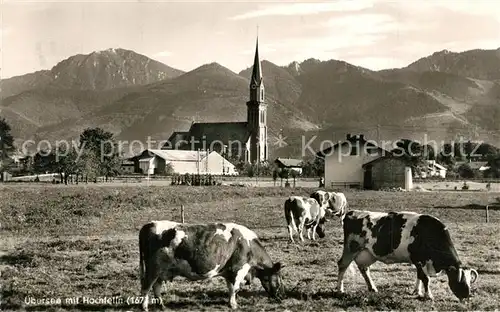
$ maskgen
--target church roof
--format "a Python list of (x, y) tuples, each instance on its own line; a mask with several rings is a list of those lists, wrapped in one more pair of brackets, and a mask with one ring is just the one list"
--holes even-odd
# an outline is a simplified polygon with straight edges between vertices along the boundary
[(187, 131), (176, 131), (172, 133), (172, 135), (168, 138), (168, 142), (161, 148), (166, 149), (177, 149), (178, 145), (179, 145), (178, 142), (183, 141), (189, 141), (189, 132)]
[(238, 141), (243, 145), (249, 140), (250, 133), (247, 127), (247, 122), (218, 122), (214, 123), (194, 123), (191, 127), (188, 134), (189, 139), (194, 138), (201, 141), (206, 143), (208, 145), (215, 141), (220, 141), (226, 143), (230, 141), (234, 142)]

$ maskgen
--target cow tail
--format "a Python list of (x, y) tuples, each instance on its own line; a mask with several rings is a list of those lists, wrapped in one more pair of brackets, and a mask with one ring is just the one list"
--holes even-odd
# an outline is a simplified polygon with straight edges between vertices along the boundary
[(292, 209), (288, 206), (290, 206), (292, 202), (289, 198), (285, 203), (285, 216), (287, 224), (288, 225), (290, 226), (291, 225), (294, 231), (297, 231), (297, 226), (296, 226), (294, 218)]
[(141, 287), (144, 286), (146, 270), (146, 261), (148, 256), (147, 253), (149, 245), (149, 231), (150, 229), (147, 225), (140, 230), (139, 237), (139, 273), (140, 275)]
[(141, 287), (144, 283), (145, 269), (145, 265), (144, 261), (145, 259), (143, 247), (143, 243), (141, 239), (142, 238), (140, 235), (139, 244), (139, 272), (141, 284)]

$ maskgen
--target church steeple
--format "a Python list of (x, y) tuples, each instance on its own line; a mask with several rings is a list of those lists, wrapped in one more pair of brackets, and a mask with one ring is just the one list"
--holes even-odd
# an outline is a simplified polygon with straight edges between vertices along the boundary
[(266, 161), (268, 158), (267, 133), (267, 105), (265, 99), (265, 91), (263, 81), (261, 63), (259, 58), (258, 43), (258, 37), (257, 35), (256, 47), (253, 67), (250, 79), (250, 99), (247, 103), (247, 125), (250, 132), (250, 147), (248, 161), (251, 163)]
[(261, 65), (259, 57), (258, 44), (258, 38), (257, 36), (256, 44), (256, 48), (255, 52), (254, 61), (251, 79), (250, 80), (250, 86), (252, 90), (252, 85), (254, 85), (257, 87), (261, 86), (262, 80), (262, 74)]
[(252, 74), (250, 78), (250, 101), (260, 102), (264, 102), (264, 86), (263, 81), (261, 64), (259, 56), (258, 43), (258, 36), (256, 42), (256, 47), (253, 66), (252, 70)]

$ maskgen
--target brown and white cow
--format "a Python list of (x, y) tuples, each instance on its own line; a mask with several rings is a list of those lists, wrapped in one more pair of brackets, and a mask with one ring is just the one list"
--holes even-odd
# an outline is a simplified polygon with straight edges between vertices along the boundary
[(319, 204), (324, 208), (329, 211), (333, 214), (337, 216), (342, 216), (345, 214), (347, 207), (347, 200), (344, 193), (338, 192), (329, 192), (321, 190), (317, 190), (310, 195), (310, 197), (316, 199)]
[(417, 279), (414, 292), (422, 298), (421, 287), (423, 283), (425, 293), (423, 297), (433, 300), (433, 297), (429, 287), (430, 277), (434, 277), (442, 271), (446, 272), (449, 286), (454, 294), (461, 300), (468, 298), (471, 294), (471, 284), (477, 280), (478, 274), (477, 270), (463, 267), (452, 242), (449, 231), (443, 223), (433, 216), (411, 212), (391, 212), (387, 213), (353, 210), (346, 213), (343, 217), (344, 242), (342, 255), (338, 263), (338, 276), (337, 291), (344, 292), (343, 280), (345, 272), (352, 262), (355, 261), (370, 291), (378, 292), (371, 278), (369, 268), (376, 260), (387, 264), (398, 263), (406, 263), (413, 264), (417, 269)]
[(280, 271), (282, 267), (281, 262), (273, 263), (255, 233), (244, 226), (232, 223), (183, 224), (165, 220), (163, 221), (153, 221), (144, 225), (141, 229), (139, 235), (141, 294), (144, 298), (142, 305), (143, 310), (147, 311), (148, 305), (148, 294), (152, 287), (154, 294), (160, 301), (160, 306), (164, 307), (160, 294), (162, 281), (171, 281), (178, 276), (184, 277), (192, 281), (210, 279), (217, 276), (225, 277), (230, 293), (229, 301), (231, 308), (237, 309), (236, 295), (242, 282), (251, 282), (255, 276), (260, 280), (263, 287), (272, 298), (280, 300), (284, 294)]

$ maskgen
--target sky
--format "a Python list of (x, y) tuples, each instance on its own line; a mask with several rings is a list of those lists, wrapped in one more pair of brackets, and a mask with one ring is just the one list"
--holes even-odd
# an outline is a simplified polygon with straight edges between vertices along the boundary
[(296, 1), (236, 1), (151, 1), (145, 0), (95, 1), (46, 1), (2, 0), (0, 9), (1, 77), (7, 78), (53, 67), (59, 62), (75, 54), (85, 54), (110, 48), (121, 48), (135, 51), (178, 69), (189, 71), (207, 63), (216, 62), (237, 73), (252, 65), (257, 31), (259, 36), (259, 49), (261, 60), (268, 60), (278, 65), (286, 65), (294, 61), (300, 62), (310, 58), (322, 60), (336, 59), (374, 70), (406, 66), (420, 58), (445, 49), (455, 52), (477, 49), (500, 49), (500, 1), (428, 0), (385, 1), (381, 0), (334, 0), (326, 2)]

